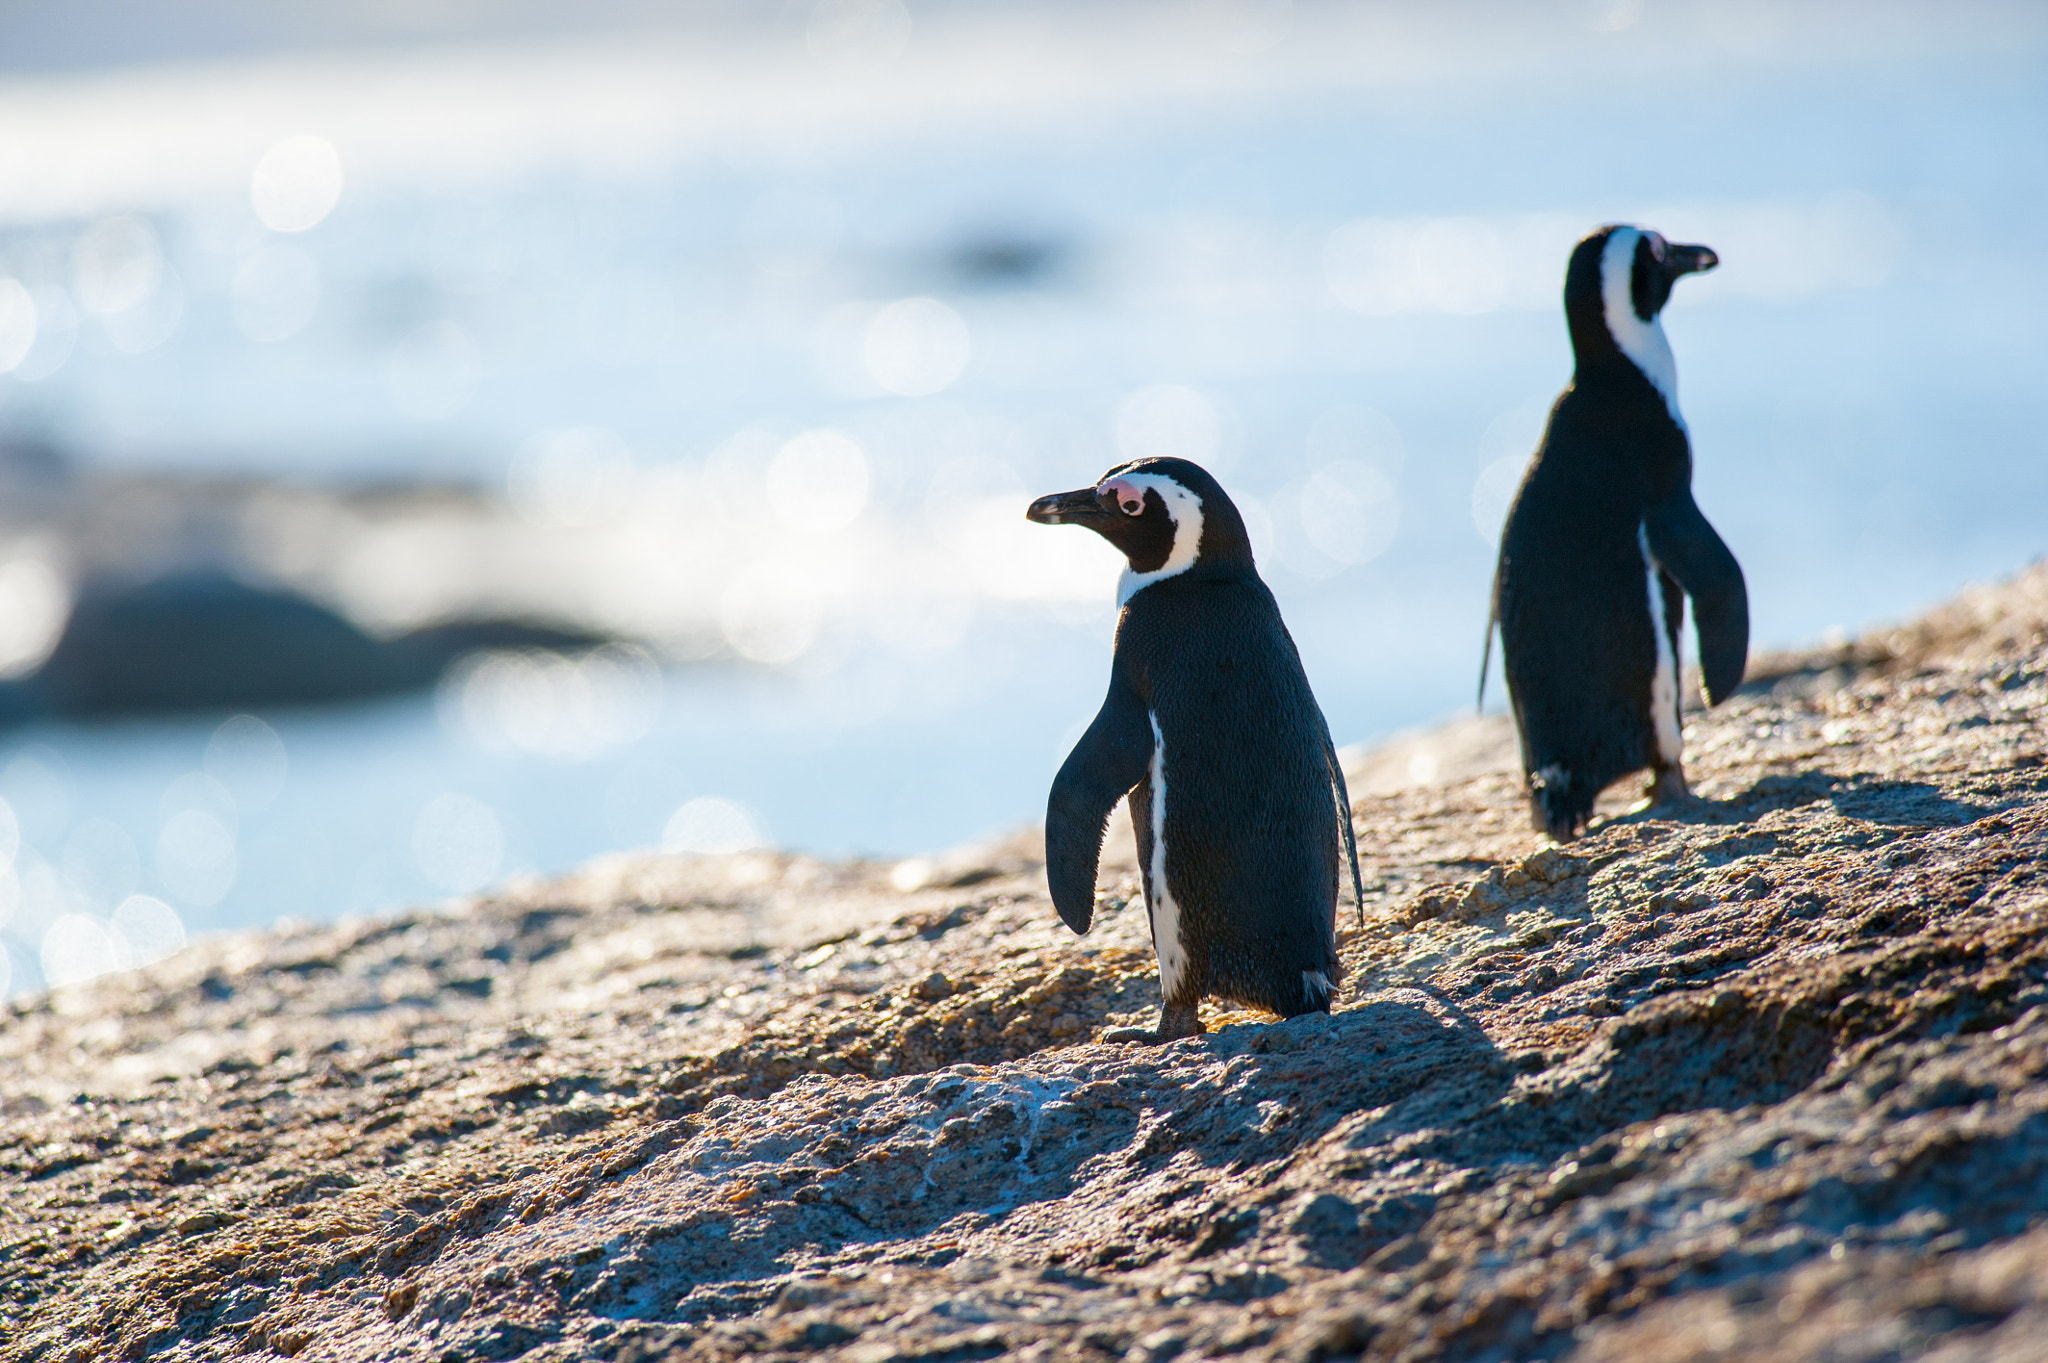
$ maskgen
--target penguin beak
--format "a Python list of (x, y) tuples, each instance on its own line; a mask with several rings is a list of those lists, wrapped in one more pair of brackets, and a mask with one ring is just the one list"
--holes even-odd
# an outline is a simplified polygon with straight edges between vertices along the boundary
[(1091, 525), (1108, 520), (1109, 516), (1098, 500), (1097, 488), (1089, 488), (1049, 495), (1035, 500), (1028, 508), (1026, 514), (1028, 520), (1041, 524), (1076, 524)]
[(1701, 245), (1684, 245), (1672, 244), (1667, 247), (1663, 265), (1667, 276), (1674, 280), (1687, 274), (1710, 271), (1718, 265), (1718, 256), (1711, 248)]

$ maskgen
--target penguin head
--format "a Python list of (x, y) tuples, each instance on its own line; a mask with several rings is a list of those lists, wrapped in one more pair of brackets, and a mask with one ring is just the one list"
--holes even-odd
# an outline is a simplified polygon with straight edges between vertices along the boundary
[(1205, 576), (1253, 571), (1252, 554), (1242, 518), (1218, 482), (1200, 466), (1179, 458), (1147, 458), (1112, 467), (1093, 487), (1041, 497), (1029, 506), (1026, 518), (1041, 524), (1080, 524), (1097, 532), (1123, 552), (1129, 563), (1121, 598), (1152, 582), (1195, 569)]
[(1623, 359), (1645, 375), (1676, 412), (1676, 368), (1659, 320), (1674, 283), (1684, 275), (1715, 269), (1719, 257), (1708, 246), (1669, 244), (1661, 234), (1627, 225), (1609, 225), (1580, 240), (1569, 259), (1565, 287), (1565, 303), (1575, 355), (1582, 371)]

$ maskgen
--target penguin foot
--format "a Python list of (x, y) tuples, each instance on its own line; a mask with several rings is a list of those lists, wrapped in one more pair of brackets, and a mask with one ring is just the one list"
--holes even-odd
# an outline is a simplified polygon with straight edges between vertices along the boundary
[(1116, 1028), (1103, 1033), (1101, 1039), (1105, 1042), (1132, 1042), (1151, 1045), (1162, 1044), (1187, 1037), (1205, 1034), (1207, 1029), (1200, 1019), (1195, 1004), (1176, 1005), (1169, 1003), (1163, 1007), (1159, 1025), (1156, 1029)]
[(1691, 794), (1682, 767), (1675, 764), (1656, 771), (1648, 793), (1651, 803), (1655, 805), (1689, 801)]
[(1532, 797), (1530, 804), (1531, 820), (1533, 831), (1543, 834), (1560, 843), (1572, 841), (1578, 836), (1579, 830), (1577, 823), (1568, 816), (1556, 815), (1546, 809), (1542, 800)]
[(1526, 774), (1530, 810), (1534, 831), (1545, 834), (1560, 843), (1574, 840), (1591, 811), (1591, 800), (1581, 801), (1574, 798), (1572, 776), (1561, 764), (1552, 763)]

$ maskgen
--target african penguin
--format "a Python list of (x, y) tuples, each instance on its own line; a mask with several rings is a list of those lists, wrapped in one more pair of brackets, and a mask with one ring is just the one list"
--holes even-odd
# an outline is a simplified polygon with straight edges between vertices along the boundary
[(1106, 820), (1127, 794), (1164, 999), (1158, 1031), (1112, 1033), (1108, 1039), (1167, 1040), (1202, 1033), (1198, 1001), (1212, 995), (1292, 1016), (1329, 1009), (1341, 974), (1334, 934), (1340, 848), (1349, 848), (1354, 890), (1359, 884), (1347, 794), (1331, 737), (1274, 598), (1259, 576), (1241, 515), (1216, 480), (1196, 464), (1178, 458), (1147, 458), (1120, 465), (1091, 487), (1040, 498), (1026, 512), (1034, 523), (1082, 525), (1102, 535), (1127, 556), (1108, 697), (1055, 778), (1046, 809), (1046, 865), (1051, 894), (1062, 919), (1079, 934), (1091, 926), (1096, 875)]
[(1740, 684), (1746, 664), (1749, 608), (1741, 568), (1692, 499), (1689, 433), (1678, 409), (1674, 358), (1658, 318), (1678, 277), (1716, 267), (1717, 255), (1705, 246), (1668, 244), (1659, 234), (1629, 226), (1607, 226), (1578, 242), (1569, 260), (1563, 297), (1575, 360), (1574, 378), (1553, 406), (1546, 429), (1507, 515), (1501, 540), (1487, 640), (1498, 622), (1534, 826), (1561, 841), (1578, 834), (1602, 789), (1629, 772), (1650, 768), (1653, 801), (1686, 798), (1680, 738), (1679, 644), (1686, 595), (1694, 601), (1705, 698), (1717, 704)]

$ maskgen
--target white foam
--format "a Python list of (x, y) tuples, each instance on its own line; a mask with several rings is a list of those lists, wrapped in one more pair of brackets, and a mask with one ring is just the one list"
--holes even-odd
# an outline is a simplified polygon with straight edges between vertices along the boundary
[(1196, 494), (1171, 478), (1155, 474), (1135, 473), (1120, 475), (1122, 480), (1140, 488), (1158, 492), (1175, 527), (1173, 545), (1165, 563), (1154, 571), (1139, 573), (1126, 566), (1119, 581), (1118, 606), (1126, 604), (1136, 592), (1153, 583), (1183, 572), (1193, 565), (1198, 555), (1204, 522), (1201, 500)]
[(1621, 351), (1647, 377), (1665, 401), (1673, 419), (1684, 429), (1684, 422), (1679, 410), (1675, 359), (1661, 325), (1661, 315), (1645, 322), (1635, 310), (1632, 288), (1632, 275), (1637, 246), (1644, 234), (1636, 228), (1620, 227), (1611, 232), (1601, 260), (1603, 311), (1607, 328)]
[(1652, 687), (1651, 705), (1660, 756), (1668, 763), (1676, 763), (1682, 754), (1678, 709), (1677, 662), (1671, 634), (1668, 630), (1664, 596), (1660, 580), (1660, 568), (1649, 547), (1646, 526), (1639, 524), (1638, 537), (1646, 569), (1649, 609), (1658, 661)]
[(1180, 910), (1168, 884), (1165, 821), (1167, 791), (1164, 736), (1156, 714), (1149, 715), (1155, 743), (1150, 770), (1152, 841), (1151, 865), (1148, 877), (1148, 912), (1161, 973), (1163, 998), (1174, 1000), (1188, 960), (1180, 935)]

